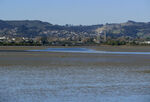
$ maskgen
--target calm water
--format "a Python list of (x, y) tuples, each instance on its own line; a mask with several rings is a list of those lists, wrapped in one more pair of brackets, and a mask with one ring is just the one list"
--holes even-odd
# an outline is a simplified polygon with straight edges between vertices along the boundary
[(99, 51), (91, 49), (85, 48), (46, 48), (48, 49), (36, 50), (28, 50), (28, 51), (43, 52), (63, 52), (78, 53), (94, 53), (109, 54), (139, 54), (146, 55), (150, 55), (150, 52), (118, 52), (104, 51)]

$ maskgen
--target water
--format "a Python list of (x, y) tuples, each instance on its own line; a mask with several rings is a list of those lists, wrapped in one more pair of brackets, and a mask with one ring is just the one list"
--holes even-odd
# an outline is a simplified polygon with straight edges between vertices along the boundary
[(84, 48), (46, 48), (48, 49), (36, 50), (30, 50), (28, 51), (42, 52), (70, 52), (83, 53), (95, 53), (95, 50)]
[[(87, 49), (73, 49), (80, 52), (77, 54), (75, 53), (58, 53), (28, 52), (6, 52), (0, 53), (0, 102), (150, 102), (150, 56), (144, 55), (120, 55), (92, 53), (80, 53), (81, 52), (87, 51)], [(88, 51), (94, 51), (89, 49), (88, 49)], [(72, 48), (68, 50), (72, 50)]]
[(127, 72), (130, 70), (130, 67), (122, 67), (118, 68), (109, 66), (110, 67), (62, 67), (37, 67), (19, 66), (16, 66), (12, 67), (7, 67), (3, 68), (3, 74), (1, 69), (0, 78), (1, 76), (0, 83), (1, 81), (0, 88), (0, 102), (149, 102), (150, 100), (150, 75), (148, 74), (143, 74), (131, 72)]
[(29, 50), (27, 51), (40, 52), (61, 52), (76, 53), (93, 53), (108, 54), (126, 54), (137, 55), (135, 54), (142, 55), (150, 55), (150, 52), (118, 52), (104, 51), (98, 51), (93, 49), (83, 48), (46, 48), (48, 49), (36, 50)]

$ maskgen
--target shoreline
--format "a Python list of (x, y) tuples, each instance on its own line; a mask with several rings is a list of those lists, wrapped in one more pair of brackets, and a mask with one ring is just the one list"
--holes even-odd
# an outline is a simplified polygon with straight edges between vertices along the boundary
[(12, 52), (10, 51), (15, 52), (26, 52), (26, 50), (37, 50), (49, 48), (87, 48), (96, 50), (101, 51), (109, 51), (116, 52), (114, 51), (125, 52), (150, 52), (150, 46), (66, 46), (68, 47), (62, 46), (0, 46), (0, 52)]

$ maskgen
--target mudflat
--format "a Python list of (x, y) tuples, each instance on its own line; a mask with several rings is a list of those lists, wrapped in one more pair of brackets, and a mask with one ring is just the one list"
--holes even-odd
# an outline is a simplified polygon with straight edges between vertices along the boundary
[[(75, 53), (37, 52), (28, 52), (25, 50), (38, 49), (44, 49), (50, 47), (0, 47), (0, 102), (149, 102), (150, 100), (150, 55), (129, 55), (113, 54), (79, 53)], [(103, 46), (99, 47), (85, 47), (105, 51), (127, 51), (150, 52), (150, 47), (116, 47)]]
[(138, 52), (150, 52), (150, 46), (70, 46), (66, 47), (60, 46), (0, 46), (0, 51), (13, 50), (19, 51), (26, 50), (40, 49), (53, 48), (67, 48), (74, 47), (81, 48), (79, 47), (83, 48), (87, 48), (99, 50), (104, 51), (102, 50), (107, 51), (122, 51), (127, 52), (125, 51), (133, 52), (131, 51)]

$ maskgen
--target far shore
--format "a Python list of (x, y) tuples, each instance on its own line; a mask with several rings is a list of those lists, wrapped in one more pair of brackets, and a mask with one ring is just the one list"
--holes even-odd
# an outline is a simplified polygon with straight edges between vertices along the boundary
[(101, 51), (114, 51), (129, 52), (150, 52), (150, 46), (0, 46), (0, 52), (5, 51), (23, 51), (36, 49), (40, 49), (53, 48), (66, 48), (73, 47), (82, 48), (86, 48), (93, 49)]

